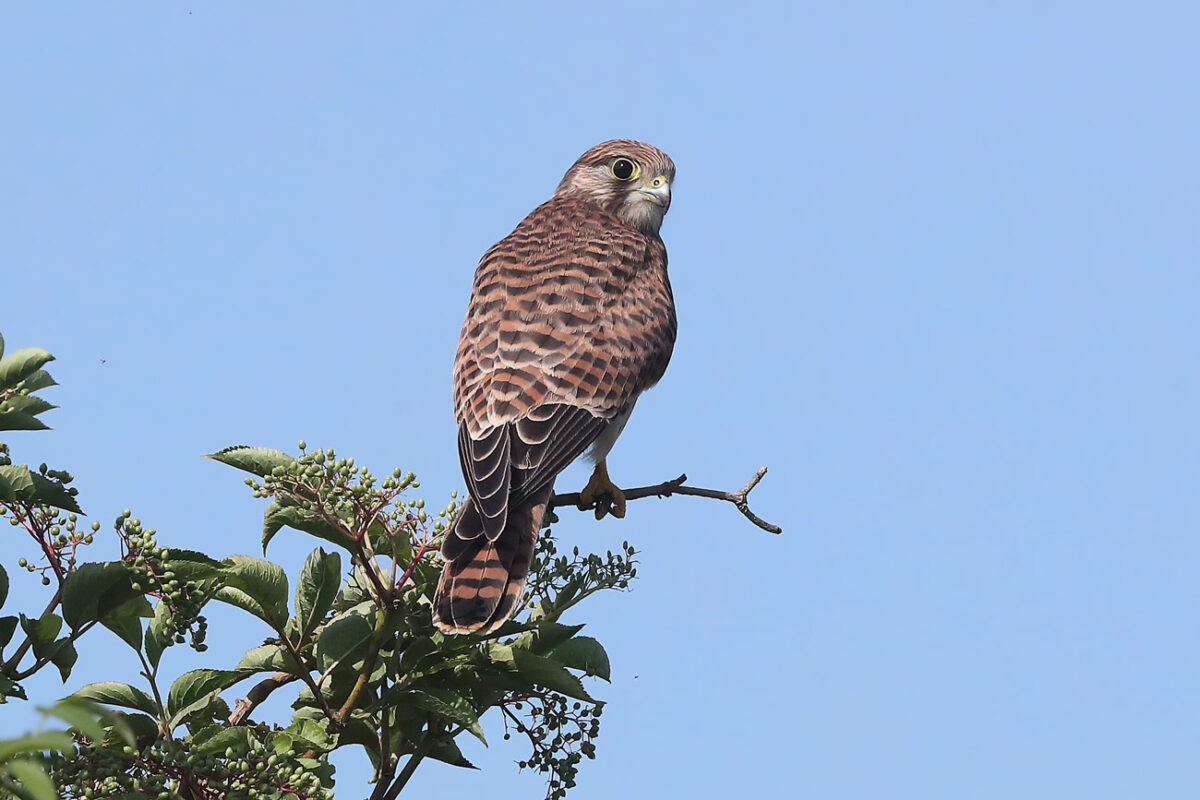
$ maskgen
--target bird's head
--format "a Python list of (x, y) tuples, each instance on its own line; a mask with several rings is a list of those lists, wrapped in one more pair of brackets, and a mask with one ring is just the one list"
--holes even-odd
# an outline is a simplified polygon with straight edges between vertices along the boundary
[(555, 196), (586, 199), (617, 215), (631, 225), (651, 235), (657, 235), (671, 200), (671, 185), (675, 176), (675, 167), (670, 157), (655, 147), (638, 141), (617, 139), (596, 145), (583, 154), (567, 172), (557, 188)]

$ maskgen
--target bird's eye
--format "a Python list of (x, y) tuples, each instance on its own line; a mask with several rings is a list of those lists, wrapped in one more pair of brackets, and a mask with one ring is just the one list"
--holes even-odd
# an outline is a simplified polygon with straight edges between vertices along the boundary
[(627, 158), (620, 158), (612, 163), (612, 174), (619, 180), (626, 181), (636, 176), (638, 169), (636, 164)]

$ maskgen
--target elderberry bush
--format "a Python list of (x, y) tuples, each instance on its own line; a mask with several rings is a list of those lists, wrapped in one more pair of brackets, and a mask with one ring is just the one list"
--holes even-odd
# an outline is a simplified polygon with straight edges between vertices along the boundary
[[(575, 785), (583, 758), (594, 758), (603, 707), (584, 680), (611, 677), (605, 649), (563, 615), (597, 592), (627, 589), (636, 574), (635, 551), (626, 542), (618, 553), (560, 555), (550, 528), (541, 532), (523, 608), (489, 637), (445, 635), (433, 627), (429, 606), (442, 568), (438, 547), (459, 506), (453, 491), (437, 509), (411, 493), (421, 485), (414, 472), (394, 468), (380, 476), (331, 448), (310, 449), (302, 440), (297, 454), (240, 445), (211, 454), (213, 460), (243, 471), (251, 493), (266, 502), (261, 538), (264, 554), (277, 534), (313, 537), (317, 544), (295, 576), (265, 558), (200, 553), (186, 527), (162, 535), (125, 509), (117, 514), (110, 533), (83, 518), (72, 476), (62, 470), (16, 464), (8, 446), (0, 442), (0, 514), (25, 539), (25, 553), (6, 548), (4, 561), (38, 577), (49, 595), (44, 613), (0, 615), (0, 699), (26, 700), (22, 681), (43, 668), (56, 667), (65, 682), (76, 665), (75, 642), (100, 626), (133, 650), (142, 668), (137, 675), (103, 675), (45, 712), (70, 726), (0, 743), (0, 798), (148, 798), (191, 800), (333, 798), (332, 751), (352, 747), (365, 753), (374, 769), (371, 786), (341, 786), (346, 797), (389, 800), (400, 795), (417, 768), (433, 763), (470, 768), (470, 749), (487, 745), (485, 727), (503, 735), (519, 768), (545, 774), (547, 798), (561, 798)], [(249, 642), (240, 660), (174, 674), (164, 654), (184, 643), (207, 658), (208, 604), (223, 603), (262, 620), (273, 632), (265, 642)], [(43, 368), (50, 354), (32, 348), (5, 356), (0, 338), (0, 429), (36, 429), (49, 405), (37, 393), (55, 384)], [(120, 553), (114, 561), (88, 560), (88, 545), (111, 534)], [(280, 693), (291, 699), (291, 716), (263, 713), (262, 701)], [(8, 574), (0, 565), (0, 607), (7, 598)]]

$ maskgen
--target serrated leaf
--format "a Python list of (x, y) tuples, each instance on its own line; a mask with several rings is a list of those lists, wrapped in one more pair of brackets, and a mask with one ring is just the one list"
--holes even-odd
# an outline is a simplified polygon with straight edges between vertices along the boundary
[(313, 749), (323, 751), (327, 751), (337, 746), (337, 736), (331, 736), (326, 729), (325, 723), (305, 718), (297, 718), (285, 730), (294, 740), (305, 745), (301, 750)]
[(7, 411), (14, 411), (34, 416), (59, 407), (35, 395), (29, 395), (13, 396), (6, 399), (4, 403)]
[(572, 674), (563, 666), (548, 658), (534, 654), (525, 650), (513, 649), (512, 654), (514, 667), (521, 677), (535, 684), (575, 699), (591, 702), (596, 702), (586, 691), (578, 678)]
[[(283, 627), (288, 617), (288, 583), (286, 574), (281, 567), (273, 563), (247, 556), (236, 555), (224, 560), (223, 564), (227, 588), (239, 590), (256, 602), (262, 612), (261, 617), (277, 630)], [(219, 596), (224, 589), (218, 592)]]
[(420, 708), (438, 715), (460, 725), (475, 736), (486, 746), (486, 741), (476, 713), (471, 703), (461, 696), (451, 691), (442, 689), (413, 689), (405, 693), (405, 698)]
[(72, 630), (76, 630), (85, 623), (100, 619), (109, 612), (142, 593), (132, 590), (132, 571), (126, 563), (120, 561), (85, 563), (66, 575), (63, 585), (62, 612), (64, 618)]
[(94, 702), (142, 711), (154, 717), (158, 716), (159, 710), (153, 698), (142, 690), (124, 683), (113, 681), (102, 681), (88, 684), (73, 693), (70, 697), (94, 701)]
[(245, 677), (246, 673), (226, 670), (196, 669), (186, 672), (173, 683), (168, 693), (167, 704), (167, 712), (170, 727), (174, 728), (181, 723), (185, 717), (202, 709), (212, 702), (220, 691)]
[(322, 671), (327, 670), (335, 663), (356, 660), (351, 657), (365, 649), (365, 644), (372, 638), (375, 616), (378, 610), (372, 601), (365, 601), (334, 617), (323, 629), (317, 643), (316, 652)]
[(2, 411), (0, 415), (0, 431), (23, 431), (46, 430), (51, 429), (47, 425), (32, 415), (16, 411)]
[(525, 649), (540, 655), (545, 654), (561, 643), (571, 638), (583, 628), (583, 624), (567, 626), (545, 619), (540, 619), (533, 628), (521, 634), (511, 645), (517, 649)]
[(171, 566), (180, 580), (189, 581), (196, 581), (210, 577), (217, 577), (222, 574), (224, 567), (221, 561), (216, 560), (204, 553), (198, 551), (169, 547)]
[(307, 638), (323, 619), (331, 607), (341, 583), (341, 558), (337, 552), (326, 553), (321, 547), (311, 552), (301, 570), (296, 590), (295, 607), (302, 640)]
[(23, 380), (31, 375), (54, 358), (48, 351), (40, 348), (25, 348), (0, 358), (0, 389), (13, 389)]
[(479, 769), (475, 765), (465, 758), (454, 740), (447, 738), (439, 738), (426, 746), (424, 753), (426, 757), (430, 757), (448, 764), (459, 767), (471, 769)]
[(77, 513), (84, 513), (70, 490), (60, 482), (35, 473), (30, 474), (34, 485), (33, 500), (67, 511)]
[(605, 650), (595, 638), (584, 636), (577, 636), (558, 645), (550, 652), (550, 658), (567, 667), (581, 670), (589, 675), (593, 675), (607, 681), (611, 681), (611, 669), (609, 659)]
[(34, 488), (31, 471), (25, 465), (0, 465), (0, 500), (12, 501), (32, 499)]
[(344, 548), (349, 545), (348, 538), (322, 517), (304, 508), (291, 504), (282, 502), (277, 497), (269, 504), (265, 513), (261, 544), (265, 553), (272, 538), (284, 527), (292, 528)]
[(4, 767), (16, 782), (32, 800), (58, 800), (58, 795), (53, 783), (39, 763), (24, 759), (18, 759), (6, 763)]
[[(9, 592), (10, 584), (9, 577), (7, 572), (1, 564), (0, 567), (0, 606), (2, 606), (6, 600)], [(7, 643), (6, 641), (4, 642), (0, 642), (0, 647)]]
[(23, 379), (20, 385), (20, 389), (33, 392), (58, 385), (57, 383), (47, 371), (39, 369)]
[(261, 477), (267, 476), (277, 467), (291, 465), (295, 460), (290, 454), (274, 449), (240, 445), (228, 447), (204, 457), (206, 457)]

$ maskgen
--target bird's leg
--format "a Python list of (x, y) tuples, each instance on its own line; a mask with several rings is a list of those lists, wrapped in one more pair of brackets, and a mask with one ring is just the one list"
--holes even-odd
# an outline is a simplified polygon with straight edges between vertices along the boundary
[[(607, 472), (606, 460), (601, 460), (596, 463), (594, 471), (587, 484), (580, 494), (580, 501), (582, 506), (588, 506), (596, 502), (595, 513), (596, 519), (602, 519), (609, 510), (615, 518), (624, 518), (626, 511), (626, 499), (624, 493), (611, 480)], [(600, 502), (606, 500), (611, 502), (611, 509), (607, 503)]]

